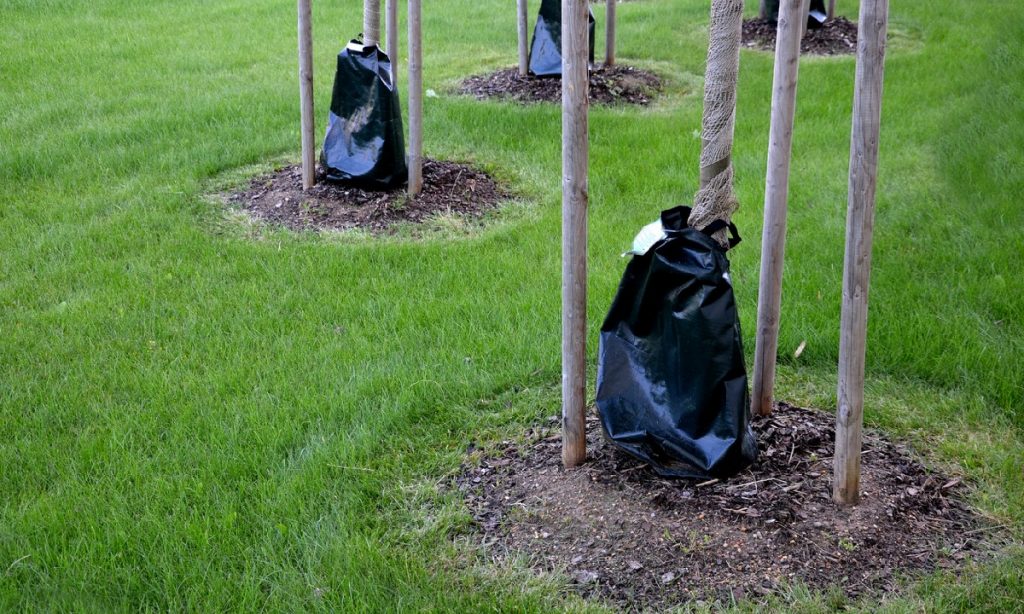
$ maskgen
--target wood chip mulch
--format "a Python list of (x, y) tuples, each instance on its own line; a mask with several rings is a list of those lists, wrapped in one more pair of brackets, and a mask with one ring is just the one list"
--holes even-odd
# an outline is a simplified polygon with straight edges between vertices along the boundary
[[(520, 76), (517, 68), (510, 68), (487, 74), (466, 78), (458, 88), (458, 93), (471, 95), (480, 100), (489, 99), (505, 99), (528, 103), (539, 102), (560, 102), (562, 98), (561, 77)], [(619, 104), (649, 105), (653, 98), (662, 88), (662, 81), (656, 74), (629, 66), (616, 64), (610, 67), (599, 66), (591, 70), (589, 94), (591, 103), (610, 105)]]
[[(839, 16), (825, 22), (819, 29), (809, 29), (801, 42), (801, 53), (819, 55), (844, 55), (856, 53), (858, 28), (856, 23), (850, 21), (844, 17)], [(743, 21), (742, 32), (742, 43), (744, 47), (774, 52), (776, 43), (776, 24), (762, 18)]]
[(562, 470), (557, 416), (527, 432), (523, 442), (505, 441), (488, 450), (470, 448), (470, 455), (451, 486), (462, 494), (474, 519), (475, 541), (498, 562), (523, 555), (537, 571), (561, 571), (571, 579), (572, 589), (583, 595), (629, 609), (660, 608), (692, 600), (729, 601), (746, 597), (755, 600), (798, 582), (822, 591), (834, 586), (849, 597), (897, 591), (902, 577), (939, 568), (957, 568), (993, 552), (997, 532), (964, 502), (967, 489), (961, 479), (927, 469), (906, 447), (866, 430), (862, 466), (862, 500), (856, 507), (838, 507), (831, 500), (831, 468), (834, 434), (834, 415), (781, 404), (772, 416), (754, 421), (761, 456), (754, 466), (730, 480), (699, 482), (659, 478), (650, 468), (606, 443), (595, 415), (588, 419), (588, 460), (579, 470)]
[(427, 159), (423, 164), (424, 185), (422, 193), (414, 199), (408, 199), (404, 186), (388, 191), (370, 191), (326, 181), (318, 166), (318, 183), (309, 191), (302, 191), (300, 165), (290, 165), (253, 179), (242, 191), (227, 195), (228, 204), (246, 211), (256, 219), (282, 225), (295, 230), (344, 229), (361, 228), (377, 235), (393, 233), (399, 223), (422, 223), (438, 215), (457, 215), (474, 218), (479, 217), (511, 198), (511, 194), (486, 173), (465, 164)]

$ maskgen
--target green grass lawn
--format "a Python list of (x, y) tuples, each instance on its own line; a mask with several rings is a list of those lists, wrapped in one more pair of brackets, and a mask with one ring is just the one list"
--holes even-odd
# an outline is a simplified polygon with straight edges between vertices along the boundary
[[(458, 78), (515, 62), (515, 14), (509, 1), (455, 0), (425, 4), (425, 85), (441, 94), (425, 100), (427, 156), (474, 161), (513, 185), (525, 201), (481, 233), (380, 240), (245, 228), (203, 195), (228, 172), (298, 154), (295, 3), (264, 0), (0, 0), (0, 537), (0, 611), (381, 611), (392, 610), (509, 611), (598, 608), (569, 596), (559, 578), (533, 579), (515, 564), (497, 569), (459, 539), (470, 523), (457, 498), (438, 488), (468, 445), (507, 436), (559, 408), (560, 124), (558, 108), (479, 102), (447, 93)], [(868, 354), (867, 423), (909, 439), (928, 460), (970, 476), (975, 504), (1021, 541), (1024, 530), (1024, 3), (995, 0), (940, 2), (893, 0), (885, 95)], [(625, 263), (619, 257), (638, 228), (669, 206), (689, 201), (697, 184), (700, 77), (706, 48), (707, 0), (648, 0), (620, 5), (620, 55), (626, 62), (663, 72), (671, 86), (653, 109), (597, 108), (591, 113), (590, 352)], [(801, 67), (780, 350), (780, 398), (833, 410), (854, 61), (807, 59)], [(735, 152), (744, 244), (731, 254), (749, 356), (752, 352), (772, 66), (770, 54), (743, 51)], [(961, 578), (937, 575), (912, 584), (894, 601), (848, 604), (868, 610), (1005, 612), (1024, 609), (1024, 552), (1012, 547), (999, 562), (972, 567)], [(361, 29), (357, 2), (314, 2), (318, 134), (324, 130), (336, 51)], [(814, 612), (836, 606), (836, 599), (795, 588), (773, 606)], [(857, 2), (839, 0), (840, 12), (854, 18)]]

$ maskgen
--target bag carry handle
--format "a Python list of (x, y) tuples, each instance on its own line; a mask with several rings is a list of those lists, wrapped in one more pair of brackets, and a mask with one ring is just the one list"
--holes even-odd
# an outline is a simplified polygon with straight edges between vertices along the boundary
[[(693, 208), (686, 206), (680, 206), (669, 210), (663, 211), (661, 216), (663, 227), (670, 229), (678, 229), (682, 227), (689, 227), (689, 218)], [(730, 236), (728, 240), (728, 249), (732, 249), (742, 241), (735, 224), (719, 219), (717, 219), (700, 231), (709, 237), (722, 230), (727, 228), (730, 232)]]
[(742, 241), (735, 224), (719, 219), (717, 219), (700, 231), (707, 235), (711, 236), (724, 229), (728, 228), (730, 235), (728, 239), (729, 249), (732, 249)]

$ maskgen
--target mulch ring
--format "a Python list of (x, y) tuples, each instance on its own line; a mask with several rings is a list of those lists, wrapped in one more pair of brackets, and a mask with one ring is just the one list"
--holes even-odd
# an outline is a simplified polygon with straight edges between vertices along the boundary
[(820, 590), (837, 590), (851, 597), (896, 591), (902, 576), (940, 568), (958, 568), (970, 558), (985, 558), (995, 547), (985, 540), (994, 530), (964, 503), (965, 488), (960, 479), (929, 471), (902, 445), (865, 431), (862, 467), (862, 502), (848, 509), (834, 505), (831, 498), (831, 468), (834, 434), (833, 415), (781, 404), (772, 416), (754, 421), (761, 456), (753, 467), (730, 480), (700, 482), (659, 478), (650, 468), (606, 443), (596, 417), (588, 418), (588, 460), (581, 468), (566, 472), (561, 468), (558, 418), (529, 430), (523, 444), (506, 440), (492, 450), (473, 450), (451, 487), (463, 493), (481, 544), (500, 561), (523, 555), (537, 571), (563, 571), (579, 594), (631, 609), (669, 606), (690, 600), (724, 601), (762, 597), (798, 582)]
[[(522, 102), (560, 102), (562, 98), (562, 85), (560, 77), (520, 76), (517, 68), (510, 68), (487, 74), (469, 77), (460, 84), (458, 93), (471, 95), (480, 100), (491, 98), (516, 100)], [(649, 105), (652, 99), (662, 88), (662, 80), (653, 73), (636, 68), (618, 64), (610, 67), (599, 66), (590, 71), (589, 102), (609, 105), (625, 103), (643, 106)]]
[[(820, 55), (841, 55), (852, 54), (856, 52), (858, 28), (856, 24), (841, 16), (827, 21), (818, 29), (809, 29), (801, 41), (801, 53)], [(776, 44), (776, 25), (768, 20), (754, 19), (743, 21), (742, 32), (742, 43), (744, 47), (774, 52)]]
[(241, 191), (227, 196), (228, 203), (246, 211), (255, 218), (297, 230), (361, 228), (377, 235), (393, 233), (399, 223), (421, 223), (439, 215), (457, 215), (477, 218), (511, 198), (510, 194), (489, 175), (466, 164), (426, 159), (423, 166), (423, 190), (417, 198), (409, 200), (404, 186), (388, 191), (369, 191), (326, 181), (321, 168), (317, 167), (318, 182), (311, 190), (303, 192), (301, 182), (301, 166), (295, 165), (285, 166), (270, 174), (256, 177)]

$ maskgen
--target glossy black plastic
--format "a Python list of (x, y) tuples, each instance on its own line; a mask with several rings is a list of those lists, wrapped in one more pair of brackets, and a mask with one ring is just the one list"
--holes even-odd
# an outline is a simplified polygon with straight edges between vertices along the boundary
[(321, 158), (328, 179), (366, 189), (391, 189), (408, 181), (400, 103), (397, 90), (392, 80), (391, 63), (386, 54), (374, 46), (365, 47), (356, 40), (339, 53), (330, 110), (329, 121)]
[[(561, 29), (561, 0), (542, 0), (541, 6), (534, 32), (530, 50), (529, 69), (530, 73), (537, 76), (562, 76)], [(593, 13), (588, 8), (589, 34), (589, 62), (592, 66), (594, 62), (595, 30), (595, 19)]]
[[(827, 14), (825, 6), (824, 0), (811, 0), (809, 8), (808, 19), (808, 27), (815, 29), (823, 25), (827, 18)], [(777, 22), (779, 9), (780, 0), (767, 0), (767, 18), (773, 22)]]
[(651, 464), (659, 474), (670, 477), (723, 478), (741, 471), (757, 457), (757, 445), (750, 423), (749, 398), (740, 327), (725, 251), (707, 235), (685, 225), (691, 211), (685, 206), (661, 213), (666, 236), (645, 254), (634, 256), (627, 267), (611, 309), (601, 329), (597, 381), (597, 405), (605, 434), (613, 444), (632, 455)]

